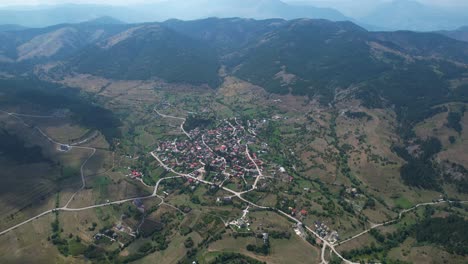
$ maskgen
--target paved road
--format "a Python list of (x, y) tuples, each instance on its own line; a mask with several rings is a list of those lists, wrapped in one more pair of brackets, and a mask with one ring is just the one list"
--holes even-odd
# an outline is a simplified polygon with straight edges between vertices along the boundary
[(91, 147), (73, 146), (71, 146), (67, 144), (58, 142), (51, 138), (44, 132), (39, 128), (35, 127), (36, 130), (49, 141), (54, 144), (59, 145), (65, 145), (69, 146), (70, 149), (78, 149), (91, 150), (91, 154), (88, 157), (82, 164), (80, 168), (81, 179), (82, 181), (82, 185), (70, 198), (67, 202), (64, 208), (67, 208), (77, 194), (83, 190), (86, 186), (86, 184), (84, 172), (84, 168), (88, 161), (95, 155), (96, 151), (96, 149)]
[(418, 207), (432, 205), (437, 205), (447, 203), (453, 203), (457, 202), (462, 203), (468, 203), (468, 201), (437, 201), (439, 202), (435, 202), (421, 203), (416, 205), (408, 209), (403, 210), (399, 213), (397, 218), (392, 220), (388, 221), (378, 224), (374, 224), (371, 228), (367, 229), (360, 233), (345, 240), (341, 241), (340, 242), (336, 244), (338, 246), (348, 242), (361, 236), (367, 233), (376, 228), (386, 225), (394, 223), (400, 220), (404, 214), (405, 214), (418, 208)]
[[(226, 187), (222, 187), (222, 189), (233, 194), (238, 198), (247, 203), (251, 206), (261, 209), (269, 209), (276, 210), (283, 215), (297, 223), (302, 223), (298, 219), (280, 210), (274, 208), (263, 206), (258, 205), (242, 197), (241, 195), (247, 192), (236, 192)], [(199, 179), (188, 174), (184, 174), (176, 172), (171, 168), (164, 164), (160, 159), (154, 152), (149, 153), (159, 162), (161, 166), (167, 170), (172, 172), (180, 176), (185, 177), (191, 178), (197, 181), (210, 185), (215, 185), (214, 183), (207, 181)], [(318, 238), (325, 244), (332, 249), (332, 251), (346, 263), (354, 263), (348, 260), (347, 260), (340, 255), (336, 250), (333, 245), (321, 237), (313, 230), (306, 226), (305, 227), (308, 231), (312, 233)]]
[[(334, 247), (335, 246), (323, 238), (317, 233), (309, 227), (305, 225), (303, 225), (304, 228), (311, 233), (316, 237), (322, 241), (326, 246), (326, 247), (330, 247), (330, 248), (344, 263), (351, 264), (356, 264), (344, 258)], [(296, 222), (297, 223), (302, 223), (301, 221), (287, 213), (278, 209), (277, 210), (278, 212), (284, 216)], [(327, 263), (329, 263), (325, 261), (324, 254), (322, 257), (322, 262)]]
[[(57, 145), (65, 145), (69, 147), (71, 149), (75, 148), (78, 149), (91, 150), (91, 154), (88, 157), (82, 164), (80, 168), (80, 172), (82, 183), (82, 185), (79, 190), (76, 191), (67, 202), (65, 206), (66, 209), (70, 203), (76, 195), (79, 192), (85, 188), (86, 186), (84, 171), (84, 167), (87, 163), (94, 155), (96, 151), (96, 149), (95, 148), (87, 147), (75, 146), (71, 146), (65, 143), (58, 142), (53, 139), (46, 134), (43, 130), (38, 127), (34, 127), (32, 128), (36, 130), (51, 143)], [(19, 117), (20, 116), (38, 118), (51, 118), (55, 116), (46, 116), (32, 115), (13, 113), (8, 112), (1, 110), (0, 111), (0, 112), (5, 113), (19, 120), (24, 125), (27, 127), (32, 127)], [(87, 140), (89, 139), (85, 139), (85, 143)]]
[(323, 243), (321, 253), (321, 264), (326, 264), (328, 263), (325, 258), (325, 253), (327, 246), (325, 243)]
[[(161, 182), (164, 180), (184, 177), (188, 177), (208, 185), (215, 185), (214, 183), (199, 179), (191, 175), (178, 173), (163, 163), (155, 153), (151, 152), (150, 154), (158, 161), (163, 168), (176, 174), (177, 176), (168, 177), (160, 179), (156, 184), (153, 193), (148, 196), (132, 198), (95, 205), (79, 208), (68, 208), (69, 203), (74, 197), (76, 193), (73, 195), (64, 207), (52, 209), (44, 212), (38, 215), (20, 223), (1, 232), (0, 235), (5, 234), (21, 226), (50, 213), (59, 211), (70, 212), (76, 212), (96, 208), (129, 202), (139, 199), (147, 199), (157, 197), (162, 200), (161, 204), (164, 203), (164, 198), (157, 195), (157, 191)], [(257, 205), (245, 199), (241, 195), (255, 189), (259, 178), (263, 176), (259, 168), (250, 155), (246, 147), (246, 153), (251, 161), (254, 163), (259, 174), (251, 190), (244, 192), (236, 192), (223, 186), (222, 189), (234, 195), (251, 206), (263, 209), (269, 209), (274, 210), (286, 217), (297, 223), (302, 223), (298, 219), (278, 209), (274, 208)], [(325, 253), (327, 246), (345, 263), (350, 264), (354, 264), (354, 263), (342, 257), (332, 244), (323, 238), (308, 226), (304, 226), (305, 229), (321, 240), (323, 244), (321, 256), (322, 263), (324, 264), (328, 263), (325, 258)], [(358, 237), (377, 227), (394, 222), (401, 219), (402, 215), (421, 206), (428, 205), (433, 205), (448, 202), (450, 203), (455, 201), (440, 201), (442, 202), (425, 203), (419, 204), (411, 208), (400, 212), (397, 219), (378, 224), (365, 231), (337, 244), (340, 245)], [(83, 169), (88, 160), (94, 155), (96, 150), (94, 148), (71, 146), (75, 148), (89, 149), (93, 152), (81, 166), (82, 186), (78, 192), (85, 187), (85, 181)], [(40, 129), (36, 127), (37, 130), (51, 142), (56, 144), (60, 144), (49, 137)], [(157, 114), (161, 115), (163, 117), (185, 120), (184, 118), (164, 115), (155, 110)], [(183, 122), (180, 129), (190, 138), (189, 134), (183, 129)], [(468, 201), (463, 201), (460, 203), (467, 203)], [(12, 113), (5, 112), (10, 115)], [(28, 126), (24, 121), (22, 122)]]
[(162, 181), (176, 178), (180, 178), (180, 176), (169, 177), (163, 178), (158, 181), (152, 194), (148, 196), (139, 197), (131, 198), (110, 202), (89, 206), (78, 208), (69, 208), (65, 206), (63, 207), (51, 209), (44, 212), (40, 214), (30, 218), (14, 226), (0, 232), (0, 236), (7, 233), (26, 224), (35, 220), (41, 217), (49, 214), (55, 212), (63, 211), (64, 212), (77, 212), (96, 208), (114, 205), (121, 204), (128, 202), (131, 202), (138, 199), (143, 200), (152, 198), (157, 197), (162, 200), (162, 204), (164, 203), (164, 199), (156, 194), (159, 186)]
[[(263, 175), (260, 169), (250, 155), (248, 149), (248, 145), (246, 145), (246, 154), (251, 161), (254, 162), (256, 169), (259, 174), (254, 184), (252, 189), (242, 192), (237, 192), (228, 188), (223, 186), (222, 189), (232, 194), (241, 200), (245, 202), (251, 206), (261, 209), (270, 210), (275, 210), (281, 214), (297, 223), (301, 223), (301, 221), (294, 217), (278, 209), (270, 207), (262, 206), (256, 204), (242, 197), (242, 194), (255, 190), (259, 179), (264, 176)], [(204, 180), (199, 179), (191, 175), (179, 173), (175, 171), (162, 162), (160, 158), (153, 152), (149, 152), (159, 163), (162, 167), (171, 172), (179, 176), (191, 178), (197, 181), (210, 185), (215, 185), (214, 183)], [(340, 258), (342, 259), (344, 263), (351, 264), (356, 264), (341, 256), (336, 250), (333, 245), (323, 238), (317, 233), (309, 227), (305, 226), (306, 230), (310, 232), (324, 243), (326, 247), (330, 247), (333, 252)], [(155, 110), (158, 114), (164, 117), (182, 119), (177, 117), (162, 115)], [(327, 262), (322, 254), (322, 259), (324, 264), (328, 263)]]

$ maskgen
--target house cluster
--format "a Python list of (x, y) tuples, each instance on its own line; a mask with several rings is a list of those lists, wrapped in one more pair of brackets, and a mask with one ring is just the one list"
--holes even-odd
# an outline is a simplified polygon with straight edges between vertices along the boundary
[(109, 239), (111, 242), (115, 242), (119, 235), (110, 229), (109, 229), (102, 232), (100, 232), (94, 235), (94, 239), (96, 240), (100, 240), (104, 238), (104, 237)]
[(246, 129), (236, 121), (223, 120), (220, 125), (213, 129), (201, 129), (197, 128), (188, 132), (190, 139), (167, 141), (160, 142), (155, 152), (162, 157), (162, 161), (170, 167), (180, 172), (187, 173), (193, 173), (194, 176), (201, 177), (204, 170), (208, 170), (213, 177), (212, 181), (220, 183), (231, 177), (254, 177), (258, 174), (256, 168), (257, 166), (261, 169), (264, 164), (258, 157), (256, 153), (251, 153), (250, 158), (247, 152), (247, 144), (256, 142), (256, 138), (253, 134), (256, 130), (259, 122), (255, 121), (249, 121)]
[(320, 236), (321, 237), (330, 242), (333, 243), (339, 240), (339, 234), (335, 231), (330, 230), (330, 229), (327, 225), (322, 222), (318, 221), (315, 221), (314, 226), (315, 226), (315, 230)]
[(308, 211), (304, 209), (303, 209), (299, 211), (295, 208), (290, 207), (287, 209), (289, 209), (291, 216), (299, 216), (300, 220), (301, 219), (305, 218), (308, 214)]
[(130, 243), (135, 239), (137, 235), (135, 231), (131, 228), (130, 227), (125, 225), (121, 222), (116, 224), (111, 228), (105, 229), (100, 232), (96, 233), (93, 237), (95, 241), (100, 241), (104, 239), (108, 239), (111, 243), (117, 242), (121, 248), (125, 247), (125, 244), (129, 244)]
[(133, 169), (129, 167), (128, 168), (129, 173), (125, 176), (128, 177), (129, 177), (134, 180), (137, 181), (141, 182), (144, 185), (149, 187), (149, 185), (147, 185), (143, 179), (144, 179), (144, 174), (137, 169)]
[(294, 181), (294, 177), (289, 174), (284, 167), (280, 166), (269, 166), (271, 167), (269, 171), (267, 172), (275, 178), (285, 183), (291, 183)]
[(136, 237), (137, 234), (136, 233), (133, 229), (128, 226), (127, 226), (122, 223), (117, 223), (113, 228), (114, 231), (117, 232), (125, 233), (133, 237)]
[(229, 221), (229, 225), (236, 227), (237, 229), (241, 229), (246, 228), (248, 232), (249, 230), (250, 232), (250, 223), (248, 219), (244, 217), (242, 217), (237, 219), (236, 219), (230, 222)]
[(237, 229), (241, 229), (246, 228), (248, 232), (249, 230), (250, 232), (250, 223), (248, 217), (247, 219), (247, 215), (249, 212), (249, 207), (248, 207), (244, 210), (243, 211), (243, 215), (239, 218), (230, 222), (229, 221), (229, 225), (237, 227)]

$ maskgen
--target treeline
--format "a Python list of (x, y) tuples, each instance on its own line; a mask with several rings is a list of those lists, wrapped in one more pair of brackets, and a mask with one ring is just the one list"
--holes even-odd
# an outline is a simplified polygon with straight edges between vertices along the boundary
[(463, 112), (450, 112), (447, 117), (447, 122), (446, 126), (449, 128), (451, 128), (458, 132), (460, 135), (463, 129), (461, 122), (461, 120), (464, 114), (464, 110)]
[(354, 112), (348, 111), (344, 114), (349, 118), (354, 119), (367, 119), (365, 120), (370, 121), (374, 118), (368, 114), (364, 112)]
[(263, 244), (262, 246), (258, 246), (253, 244), (248, 244), (246, 247), (247, 250), (251, 252), (254, 252), (258, 254), (268, 255), (270, 251), (270, 248), (268, 244)]
[(92, 102), (92, 98), (87, 98), (85, 94), (79, 92), (79, 90), (66, 87), (56, 84), (46, 82), (33, 78), (23, 79), (0, 80), (0, 86), (4, 95), (7, 99), (0, 103), (4, 104), (15, 105), (15, 106), (26, 103), (50, 110), (61, 109), (69, 109), (72, 113), (72, 117), (80, 124), (88, 128), (99, 130), (106, 138), (110, 142), (121, 135), (118, 128), (122, 125), (120, 121), (110, 110), (103, 108)]
[(209, 264), (266, 264), (266, 262), (262, 262), (247, 256), (237, 253), (223, 253), (219, 255)]

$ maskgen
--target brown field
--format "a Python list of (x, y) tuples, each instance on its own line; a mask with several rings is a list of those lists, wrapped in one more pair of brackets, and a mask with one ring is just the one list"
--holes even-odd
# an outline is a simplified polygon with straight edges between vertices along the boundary
[(390, 251), (389, 258), (401, 260), (417, 264), (430, 264), (447, 263), (451, 263), (458, 264), (467, 263), (468, 259), (464, 257), (451, 254), (437, 247), (431, 246), (418, 246), (414, 240), (410, 238), (405, 241), (401, 246)]
[(58, 252), (57, 248), (46, 239), (50, 232), (50, 223), (54, 220), (54, 216), (51, 214), (49, 215), (33, 221), (33, 222), (23, 226), (10, 233), (0, 236), (0, 247), (1, 263), (25, 263), (29, 264), (69, 263), (86, 263), (85, 261), (71, 257), (65, 258)]
[(252, 237), (245, 238), (239, 237), (235, 239), (229, 236), (225, 236), (222, 240), (216, 242), (210, 245), (207, 251), (209, 253), (204, 257), (208, 263), (210, 253), (219, 252), (231, 252), (240, 253), (248, 256), (268, 263), (283, 264), (304, 263), (304, 259), (312, 263), (319, 263), (320, 256), (319, 249), (312, 246), (294, 234), (290, 240), (279, 240), (271, 239), (271, 253), (267, 256), (257, 255), (246, 250), (246, 244), (258, 244), (263, 243), (261, 239), (257, 239)]
[(186, 249), (183, 242), (184, 242), (186, 238), (178, 235), (171, 239), (171, 242), (166, 250), (162, 252), (156, 252), (147, 256), (142, 259), (135, 262), (136, 263), (146, 264), (146, 263), (150, 264), (155, 263), (161, 263), (176, 264), (186, 253)]

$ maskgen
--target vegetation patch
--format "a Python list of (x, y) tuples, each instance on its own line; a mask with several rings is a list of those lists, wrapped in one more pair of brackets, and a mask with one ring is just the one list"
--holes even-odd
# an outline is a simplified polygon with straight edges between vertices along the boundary
[(459, 216), (452, 215), (446, 218), (428, 218), (416, 226), (415, 231), (415, 236), (418, 241), (432, 243), (442, 246), (449, 252), (461, 255), (468, 255), (468, 221)]

